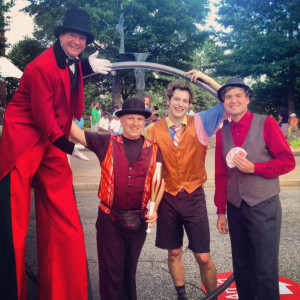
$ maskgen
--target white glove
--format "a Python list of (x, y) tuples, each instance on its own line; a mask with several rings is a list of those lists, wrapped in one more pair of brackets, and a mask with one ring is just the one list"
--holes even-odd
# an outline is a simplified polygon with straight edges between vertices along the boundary
[(109, 60), (103, 59), (98, 59), (97, 57), (99, 53), (98, 49), (96, 52), (89, 56), (89, 62), (93, 71), (93, 72), (98, 73), (107, 74), (111, 71), (111, 67), (112, 65)]
[(78, 158), (82, 160), (89, 161), (89, 158), (80, 152), (81, 149), (82, 151), (85, 147), (83, 145), (79, 144), (75, 144), (75, 147), (74, 148), (71, 156), (75, 158)]

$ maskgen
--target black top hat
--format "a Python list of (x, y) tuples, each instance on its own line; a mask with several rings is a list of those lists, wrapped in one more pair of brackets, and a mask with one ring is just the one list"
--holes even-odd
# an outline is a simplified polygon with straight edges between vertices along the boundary
[(85, 10), (76, 8), (72, 8), (72, 9), (67, 10), (63, 21), (63, 25), (62, 26), (58, 26), (54, 28), (54, 34), (57, 39), (61, 33), (68, 31), (80, 33), (86, 36), (87, 38), (87, 44), (92, 43), (94, 39), (94, 35), (90, 32), (89, 26), (90, 28), (90, 16)]
[(115, 112), (116, 116), (119, 117), (120, 117), (126, 114), (137, 114), (145, 116), (145, 118), (149, 118), (151, 116), (151, 112), (145, 110), (145, 106), (144, 101), (139, 98), (129, 98), (124, 101), (124, 102), (121, 110)]
[(222, 92), (226, 87), (231, 86), (241, 87), (244, 88), (249, 91), (249, 96), (250, 100), (252, 96), (252, 91), (250, 87), (244, 83), (245, 82), (241, 79), (240, 78), (232, 77), (227, 80), (226, 84), (221, 87), (217, 92), (218, 98), (222, 103), (223, 101), (222, 96)]

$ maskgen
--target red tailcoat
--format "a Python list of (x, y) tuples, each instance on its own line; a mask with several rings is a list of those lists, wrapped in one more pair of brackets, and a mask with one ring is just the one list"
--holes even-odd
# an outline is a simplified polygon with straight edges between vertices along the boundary
[(71, 98), (70, 87), (70, 77), (68, 67), (62, 69), (58, 67), (53, 50), (53, 45), (29, 64), (28, 64), (20, 81), (19, 87), (7, 107), (4, 120), (2, 138), (0, 144), (0, 180), (8, 174), (22, 154), (28, 150), (37, 142), (40, 137), (44, 137), (52, 143), (63, 135), (69, 135), (73, 115), (79, 120), (83, 110), (83, 85), (81, 65), (79, 62), (78, 86)]

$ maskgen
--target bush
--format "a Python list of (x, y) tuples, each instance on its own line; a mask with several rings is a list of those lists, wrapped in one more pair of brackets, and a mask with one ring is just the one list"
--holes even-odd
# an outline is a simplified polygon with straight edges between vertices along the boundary
[(294, 138), (289, 138), (288, 141), (290, 146), (294, 148), (299, 148), (300, 146), (300, 139)]
[(91, 123), (89, 118), (88, 120), (84, 120), (84, 127), (87, 128), (91, 127)]

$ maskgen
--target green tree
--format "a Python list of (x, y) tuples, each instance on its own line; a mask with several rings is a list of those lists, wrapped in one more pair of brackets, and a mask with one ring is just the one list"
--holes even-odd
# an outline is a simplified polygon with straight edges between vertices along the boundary
[(96, 82), (96, 83), (88, 79), (85, 83), (84, 88), (85, 102), (85, 106), (83, 114), (86, 116), (90, 116), (91, 112), (91, 108), (92, 102), (99, 102), (100, 106), (103, 111), (112, 112), (111, 101), (111, 95), (110, 93), (104, 94), (102, 93), (103, 89), (102, 82)]
[(5, 49), (6, 45), (5, 44), (5, 34), (6, 28), (9, 24), (9, 18), (7, 17), (5, 17), (5, 12), (6, 14), (13, 5), (14, 5), (14, 1), (12, 0), (4, 2), (3, 0), (0, 0), (0, 56), (4, 56), (5, 54)]
[(252, 85), (253, 93), (253, 98), (250, 103), (249, 108), (252, 112), (257, 112), (268, 115), (271, 114), (276, 117), (280, 111), (282, 107), (287, 107), (287, 98), (284, 87), (279, 84), (271, 79), (267, 79), (264, 81), (259, 81)]
[(28, 63), (30, 62), (45, 50), (45, 49), (44, 45), (43, 47), (40, 42), (34, 39), (30, 38), (24, 38), (26, 39), (20, 41), (14, 45), (13, 45), (12, 49), (8, 55), (7, 55), (17, 67), (23, 71)]
[[(193, 0), (187, 1), (165, 0), (124, 0), (114, 1), (110, 0), (76, 1), (61, 1), (53, 0), (35, 1), (31, 0), (31, 4), (26, 9), (33, 17), (38, 28), (34, 35), (39, 39), (48, 43), (54, 40), (53, 33), (53, 29), (62, 23), (62, 18), (66, 9), (73, 7), (81, 7), (87, 10), (91, 16), (91, 26), (96, 38), (98, 46), (108, 58), (115, 60), (120, 47), (120, 37), (116, 27), (119, 22), (119, 17), (122, 12), (124, 16), (125, 51), (129, 53), (146, 52), (151, 54), (151, 60), (181, 68), (190, 67), (193, 55), (198, 48), (203, 44), (206, 34), (200, 31), (195, 25), (195, 23), (203, 23), (206, 15), (208, 11), (207, 6), (208, 0)], [(95, 43), (91, 47), (96, 47)]]
[[(37, 41), (33, 39), (29, 38), (25, 38), (24, 40), (20, 41), (13, 46), (10, 52), (7, 56), (20, 70), (24, 71), (25, 67), (30, 62), (42, 52), (46, 49)], [(6, 78), (7, 88), (7, 101), (9, 102), (17, 88), (19, 83), (19, 79), (13, 78)]]
[[(253, 87), (257, 89), (268, 88), (270, 93), (270, 87), (276, 87), (276, 93), (271, 93), (272, 99), (269, 96), (270, 103), (279, 102), (275, 99), (279, 97), (286, 102), (284, 106), (289, 107), (289, 111), (292, 112), (299, 108), (300, 47), (300, 0), (222, 0), (218, 12), (219, 17), (218, 21), (228, 30), (224, 32), (217, 32), (215, 40), (217, 45), (211, 58), (211, 64), (219, 75), (230, 76), (251, 77), (261, 83)], [(257, 91), (256, 95), (263, 96), (268, 96), (262, 91)]]

